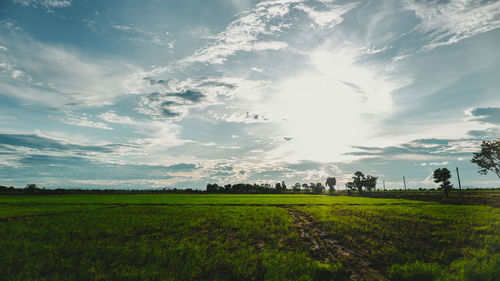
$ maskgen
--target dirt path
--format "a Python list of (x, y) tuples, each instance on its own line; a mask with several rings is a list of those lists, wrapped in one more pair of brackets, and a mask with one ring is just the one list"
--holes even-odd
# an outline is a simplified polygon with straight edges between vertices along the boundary
[(300, 236), (305, 244), (310, 248), (314, 258), (315, 258), (323, 262), (335, 262), (340, 261), (343, 265), (351, 274), (351, 280), (389, 280), (376, 270), (370, 267), (370, 262), (361, 256), (357, 251), (345, 248), (330, 236), (327, 231), (302, 212), (287, 207), (287, 209), (294, 222), (295, 227), (299, 230)]

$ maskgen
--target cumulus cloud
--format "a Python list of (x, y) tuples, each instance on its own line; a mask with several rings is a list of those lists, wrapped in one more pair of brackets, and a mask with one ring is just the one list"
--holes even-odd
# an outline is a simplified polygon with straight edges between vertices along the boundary
[(193, 109), (203, 109), (211, 105), (216, 105), (234, 98), (240, 97), (252, 90), (256, 91), (268, 83), (265, 81), (251, 81), (239, 78), (225, 77), (204, 77), (206, 78), (188, 79), (181, 81), (176, 79), (164, 80), (145, 79), (145, 84), (142, 91), (152, 90), (153, 93), (142, 96), (136, 109), (139, 112), (157, 119), (170, 118), (168, 119), (179, 120), (185, 116)]
[(422, 32), (429, 34), (432, 41), (423, 48), (429, 50), (438, 47), (452, 44), (481, 33), (496, 29), (500, 27), (500, 2), (496, 1), (461, 0), (439, 1), (427, 1), (405, 0), (404, 2), (409, 9), (414, 11), (416, 15), (421, 21), (417, 28)]

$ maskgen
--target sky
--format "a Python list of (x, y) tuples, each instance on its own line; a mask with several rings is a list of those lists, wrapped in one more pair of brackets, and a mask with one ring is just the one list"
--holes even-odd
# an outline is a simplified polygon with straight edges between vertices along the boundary
[(403, 175), (409, 188), (436, 188), (431, 176), (434, 169), (446, 167), (452, 171), (452, 183), (457, 186), (455, 167), (459, 168), (463, 187), (500, 187), (500, 180), (495, 174), (479, 175), (477, 166), (469, 161), (483, 140), (494, 140), (500, 137), (500, 2), (463, 0), (383, 0), (379, 1), (291, 0), (168, 0), (119, 1), (69, 0), (2, 0), (0, 4), (0, 185), (23, 187), (30, 182), (46, 188), (185, 188), (204, 189), (207, 183), (297, 183), (323, 182), (334, 175), (341, 190), (356, 170), (379, 177), (378, 188), (401, 188)]

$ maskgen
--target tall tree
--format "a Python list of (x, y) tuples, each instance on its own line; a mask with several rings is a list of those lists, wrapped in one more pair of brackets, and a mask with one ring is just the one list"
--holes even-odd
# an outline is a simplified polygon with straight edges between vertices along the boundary
[(453, 187), (449, 180), (451, 178), (451, 174), (449, 170), (446, 168), (439, 168), (435, 170), (433, 174), (434, 180), (435, 183), (439, 183), (440, 184), (440, 188), (444, 191), (446, 198), (449, 198), (449, 192)]
[(353, 178), (352, 176), (353, 182), (351, 183), (353, 183), (356, 189), (357, 189), (359, 193), (362, 193), (362, 189), (364, 185), (366, 179), (364, 174), (360, 171), (356, 171), (354, 174)]
[(293, 187), (293, 192), (295, 193), (299, 193), (300, 191), (301, 186), (300, 183), (296, 183)]
[(473, 157), (471, 162), (476, 164), (480, 167), (478, 173), (485, 175), (490, 171), (493, 172), (500, 178), (500, 139), (494, 141), (483, 141), (481, 145), (481, 152), (473, 153)]
[(328, 177), (325, 183), (326, 186), (330, 188), (329, 189), (330, 194), (333, 194), (335, 190), (336, 180), (336, 178), (334, 177)]

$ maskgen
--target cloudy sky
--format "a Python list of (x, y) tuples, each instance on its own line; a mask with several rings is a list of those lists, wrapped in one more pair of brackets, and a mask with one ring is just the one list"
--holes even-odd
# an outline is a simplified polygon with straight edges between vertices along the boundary
[(401, 188), (404, 175), (409, 188), (434, 187), (430, 174), (438, 167), (453, 169), (452, 181), (456, 186), (455, 167), (459, 167), (463, 185), (471, 187), (499, 187), (499, 179), (493, 174), (477, 175), (477, 167), (469, 161), (482, 140), (493, 140), (500, 136), (500, 2), (493, 0), (383, 1), (285, 0), (270, 1), (242, 0), (99, 1), (89, 0), (5, 0), (0, 2), (0, 184), (21, 187), (28, 183), (36, 183), (44, 187), (119, 188), (204, 188), (207, 182), (227, 183), (244, 182), (324, 182), (327, 176), (336, 176), (341, 188), (356, 169), (378, 177), (386, 182), (387, 188)]

